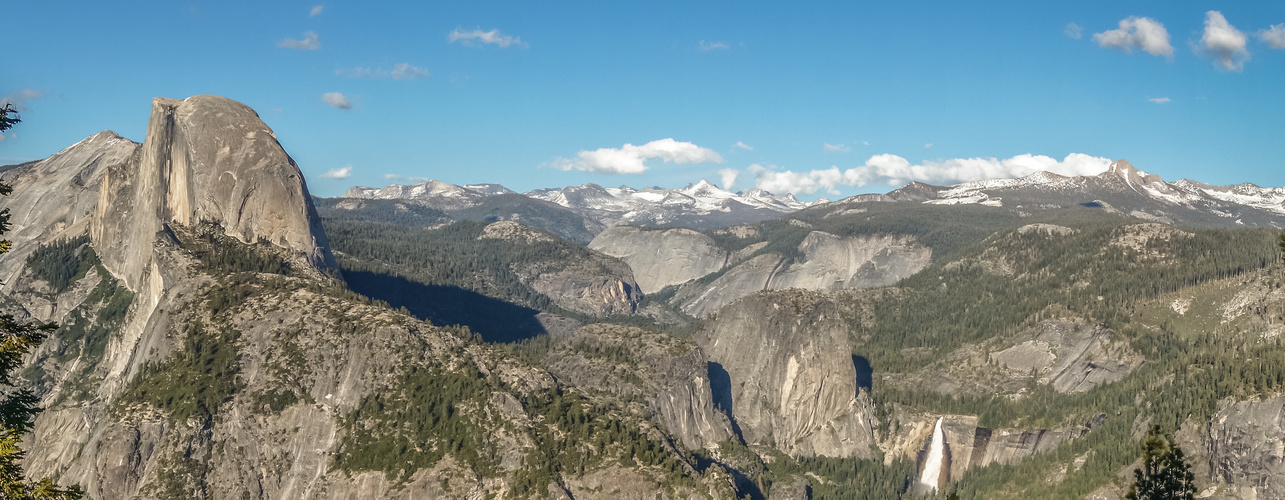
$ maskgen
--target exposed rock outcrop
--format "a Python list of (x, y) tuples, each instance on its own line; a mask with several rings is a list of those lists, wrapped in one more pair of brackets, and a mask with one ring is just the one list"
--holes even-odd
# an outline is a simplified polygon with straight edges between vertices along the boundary
[(656, 230), (625, 226), (615, 226), (602, 232), (589, 243), (589, 248), (620, 259), (630, 266), (643, 293), (656, 293), (667, 286), (680, 284), (720, 270), (726, 265), (728, 258), (727, 252), (717, 247), (712, 239), (705, 235), (691, 229), (674, 229)]
[(1192, 468), (1200, 481), (1209, 481), (1225, 492), (1220, 498), (1285, 498), (1285, 395), (1264, 400), (1235, 402), (1225, 399), (1209, 423), (1195, 426), (1192, 432), (1181, 432), (1177, 436), (1180, 446), (1190, 454), (1189, 461), (1197, 462)]
[[(595, 317), (634, 314), (643, 296), (629, 266), (618, 259), (593, 251), (573, 257), (564, 246), (556, 255), (514, 266), (521, 280), (562, 308)], [(560, 241), (549, 233), (532, 229), (513, 221), (498, 221), (485, 226), (479, 238), (504, 240), (522, 246), (550, 243), (556, 244)]]
[(708, 359), (703, 351), (692, 343), (643, 329), (601, 324), (582, 328), (554, 349), (544, 364), (558, 379), (582, 388), (614, 394), (625, 398), (645, 401), (653, 417), (691, 449), (699, 449), (732, 438), (732, 429), (726, 416), (715, 408), (708, 370)]
[(1120, 380), (1144, 363), (1143, 357), (1130, 349), (1126, 343), (1112, 341), (1113, 332), (1098, 324), (1085, 321), (1049, 320), (1041, 323), (1019, 336), (1022, 341), (1004, 350), (991, 354), (991, 360), (1010, 371), (1015, 379), (1029, 379), (1033, 369), (1039, 376), (1038, 382), (1051, 384), (1058, 392), (1084, 392), (1098, 385)]
[(819, 231), (811, 231), (798, 246), (800, 257), (791, 261), (776, 253), (760, 254), (737, 264), (710, 283), (684, 287), (675, 294), (675, 300), (683, 311), (697, 317), (707, 317), (733, 301), (760, 290), (781, 290), (791, 288), (824, 291), (865, 288), (890, 285), (923, 269), (931, 260), (931, 250), (909, 236), (887, 235), (860, 236), (843, 238)]
[(733, 419), (747, 443), (774, 446), (794, 456), (875, 457), (872, 405), (866, 393), (858, 394), (857, 375), (848, 341), (848, 332), (837, 305), (831, 300), (819, 294), (794, 290), (755, 295), (737, 302), (721, 311), (716, 322), (698, 334), (697, 341), (713, 361), (726, 371), (730, 387), (720, 388), (730, 393)]
[(220, 96), (200, 95), (181, 100), (157, 98), (153, 101), (147, 136), (138, 155), (128, 163), (115, 165), (101, 184), (92, 234), (93, 242), (105, 266), (136, 292), (144, 287), (144, 277), (152, 265), (151, 252), (145, 250), (168, 222), (190, 225), (206, 221), (217, 222), (227, 234), (245, 242), (266, 241), (299, 254), (314, 266), (332, 268), (336, 266), (299, 168), (278, 143), (271, 129), (267, 127), (249, 107)]
[(104, 131), (93, 135), (45, 159), (13, 166), (0, 170), (0, 179), (15, 189), (11, 194), (0, 198), (0, 209), (10, 209), (12, 228), (3, 236), (13, 243), (11, 250), (0, 262), (0, 290), (12, 284), (25, 259), (40, 243), (83, 234), (87, 230), (98, 199), (99, 185), (108, 169), (126, 164), (139, 148), (138, 144), (123, 138), (110, 131)]
[(898, 458), (914, 459), (925, 447), (930, 440), (937, 420), (941, 417), (944, 439), (950, 451), (948, 478), (961, 478), (967, 470), (995, 463), (1009, 465), (1018, 463), (1031, 455), (1053, 450), (1063, 443), (1083, 436), (1100, 423), (1101, 416), (1083, 426), (1058, 429), (991, 429), (978, 426), (978, 418), (974, 416), (952, 415), (913, 415), (898, 411), (892, 417), (891, 427), (895, 430), (880, 445), (885, 452), (884, 459), (888, 463)]

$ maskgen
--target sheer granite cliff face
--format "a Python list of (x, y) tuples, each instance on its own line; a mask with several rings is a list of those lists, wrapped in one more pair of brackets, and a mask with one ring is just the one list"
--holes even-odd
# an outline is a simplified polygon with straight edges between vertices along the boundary
[(848, 341), (847, 328), (835, 303), (821, 294), (796, 290), (761, 293), (741, 300), (722, 310), (714, 324), (699, 333), (696, 339), (714, 364), (726, 372), (726, 387), (715, 388), (716, 398), (721, 389), (730, 400), (732, 416), (746, 443), (772, 445), (793, 456), (823, 456), (871, 458), (875, 456), (872, 405), (867, 393), (858, 394), (857, 375)]
[(1236, 401), (1229, 398), (1220, 403), (1218, 412), (1207, 422), (1199, 422), (1189, 419), (1175, 435), (1178, 444), (1186, 453), (1199, 487), (1215, 492), (1214, 498), (1243, 499), (1285, 498), (1285, 395), (1262, 400)]
[(88, 226), (96, 205), (100, 184), (109, 168), (124, 166), (141, 146), (110, 131), (103, 131), (93, 135), (45, 159), (13, 166), (0, 170), (0, 179), (14, 188), (11, 195), (0, 197), (0, 209), (10, 209), (12, 227), (4, 237), (13, 243), (11, 250), (0, 262), (0, 290), (12, 284), (25, 259), (40, 243), (83, 234)]
[(727, 252), (717, 247), (710, 237), (690, 229), (675, 229), (655, 230), (624, 226), (616, 226), (603, 231), (588, 244), (589, 248), (620, 259), (629, 265), (643, 293), (655, 293), (668, 286), (681, 284), (722, 269), (727, 263), (728, 257)]
[(264, 241), (295, 252), (317, 267), (335, 268), (335, 262), (299, 168), (279, 144), (271, 131), (251, 108), (221, 96), (199, 95), (182, 100), (154, 98), (146, 138), (137, 155), (128, 162), (111, 167), (100, 187), (91, 239), (105, 266), (135, 292), (145, 287), (145, 277), (151, 269), (151, 252), (146, 249), (166, 223), (189, 225), (205, 221), (217, 222), (227, 234), (245, 242)]
[(543, 364), (557, 379), (585, 389), (613, 394), (624, 398), (644, 401), (652, 418), (662, 424), (689, 449), (697, 450), (734, 437), (727, 416), (715, 408), (708, 370), (708, 359), (701, 349), (690, 342), (643, 329), (611, 325), (591, 325), (580, 329), (555, 347)]
[[(730, 253), (716, 246), (712, 237), (687, 229), (667, 229), (661, 230), (616, 226), (601, 233), (590, 244), (590, 248), (620, 259), (630, 266), (644, 293), (653, 293), (667, 286), (678, 285), (672, 302), (684, 312), (697, 317), (708, 317), (734, 301), (758, 291), (797, 288), (821, 291), (867, 288), (890, 285), (919, 271), (929, 264), (933, 251), (910, 236), (885, 234), (843, 237), (820, 231), (810, 231), (797, 246), (797, 257), (789, 258), (779, 253), (754, 254), (767, 242), (755, 244), (735, 253)], [(695, 280), (721, 271), (721, 275), (708, 282)]]

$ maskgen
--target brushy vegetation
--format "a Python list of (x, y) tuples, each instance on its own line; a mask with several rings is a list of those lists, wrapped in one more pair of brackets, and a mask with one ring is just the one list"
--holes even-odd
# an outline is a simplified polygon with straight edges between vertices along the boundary
[[(52, 404), (57, 404), (68, 400), (80, 402), (92, 396), (99, 378), (93, 375), (94, 367), (99, 364), (114, 333), (120, 328), (133, 301), (133, 294), (117, 280), (103, 267), (84, 237), (40, 248), (34, 255), (35, 271), (38, 277), (54, 268), (63, 269), (53, 273), (64, 277), (64, 281), (51, 281), (46, 277), (41, 278), (64, 291), (73, 283), (84, 277), (87, 268), (93, 270), (100, 279), (82, 303), (68, 313), (50, 339), (54, 347), (50, 352), (44, 353), (24, 371), (23, 377), (38, 386), (52, 383), (44, 372), (43, 366), (49, 359), (64, 366), (80, 357), (76, 372), (68, 375), (66, 388)], [(70, 259), (61, 266), (49, 266), (50, 259)], [(75, 275), (69, 272), (75, 268)]]
[(89, 236), (85, 234), (74, 238), (55, 241), (38, 247), (26, 258), (26, 268), (31, 271), (36, 278), (47, 282), (54, 294), (60, 293), (68, 289), (73, 283), (86, 276), (87, 272), (94, 267), (98, 260), (89, 246)]
[(209, 327), (195, 320), (185, 326), (183, 346), (162, 362), (148, 365), (133, 379), (122, 393), (118, 403), (124, 407), (134, 404), (144, 403), (168, 413), (174, 421), (182, 422), (192, 418), (209, 419), (222, 404), (242, 389), (244, 383), (240, 380), (237, 344), (240, 334), (236, 330), (226, 327)]
[(693, 486), (673, 452), (643, 432), (637, 422), (609, 406), (591, 401), (578, 394), (555, 388), (522, 397), (521, 404), (533, 421), (530, 429), (519, 429), (492, 407), (492, 396), (509, 390), (495, 377), (486, 377), (471, 368), (448, 370), (414, 364), (404, 367), (389, 390), (370, 394), (343, 422), (347, 432), (335, 459), (335, 468), (350, 472), (368, 470), (383, 471), (390, 480), (405, 481), (419, 469), (431, 467), (447, 455), (485, 476), (497, 475), (499, 460), (494, 442), (496, 429), (533, 436), (536, 445), (528, 450), (523, 468), (512, 473), (512, 498), (547, 495), (549, 484), (560, 481), (564, 474), (575, 476), (614, 461), (625, 467), (646, 467), (664, 474), (666, 487)]

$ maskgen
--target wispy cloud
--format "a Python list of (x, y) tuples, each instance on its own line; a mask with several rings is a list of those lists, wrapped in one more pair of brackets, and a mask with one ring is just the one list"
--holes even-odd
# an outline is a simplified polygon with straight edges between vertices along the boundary
[(927, 143), (922, 146), (926, 149), (929, 149), (933, 147), (935, 145), (932, 143)]
[(897, 155), (885, 154), (871, 156), (862, 166), (841, 170), (836, 166), (826, 169), (798, 172), (755, 164), (746, 169), (754, 177), (756, 187), (778, 194), (811, 194), (819, 191), (839, 195), (837, 188), (841, 186), (863, 186), (876, 184), (899, 185), (911, 181), (918, 181), (939, 184), (948, 184), (987, 179), (1020, 177), (1039, 171), (1047, 171), (1064, 175), (1095, 175), (1107, 169), (1110, 159), (1074, 153), (1059, 161), (1048, 156), (1025, 154), (1006, 159), (988, 158), (951, 159), (938, 162), (927, 161), (916, 165)]
[(1195, 53), (1214, 59), (1216, 67), (1229, 72), (1242, 72), (1244, 63), (1250, 59), (1250, 54), (1246, 48), (1247, 36), (1230, 24), (1220, 12), (1211, 10), (1206, 13), (1205, 28), (1200, 43), (1194, 49)]
[(1163, 24), (1151, 18), (1134, 16), (1118, 21), (1119, 28), (1095, 34), (1092, 38), (1103, 48), (1111, 48), (1126, 53), (1131, 53), (1136, 49), (1141, 50), (1151, 55), (1172, 58), (1173, 51), (1169, 35)]
[(352, 108), (352, 106), (347, 97), (343, 94), (339, 92), (330, 92), (324, 94), (322, 98), (323, 101), (331, 106), (339, 109), (348, 110)]
[(317, 33), (309, 31), (304, 33), (304, 37), (298, 40), (291, 38), (287, 38), (282, 40), (277, 43), (277, 47), (302, 50), (315, 50), (320, 49), (321, 45)]
[(1070, 22), (1065, 26), (1064, 30), (1064, 34), (1068, 37), (1074, 39), (1081, 39), (1083, 32), (1083, 28), (1074, 22)]
[(390, 71), (383, 68), (360, 67), (356, 67), (349, 69), (339, 69), (335, 70), (335, 74), (339, 76), (345, 76), (354, 78), (375, 79), (386, 79), (390, 78), (395, 80), (406, 81), (429, 77), (430, 73), (426, 70), (406, 63), (402, 63), (394, 66)]
[(15, 92), (0, 97), (0, 108), (11, 103), (17, 111), (22, 112), (28, 110), (28, 101), (41, 98), (46, 94), (43, 90), (24, 88)]
[(721, 169), (717, 172), (720, 177), (720, 182), (723, 189), (730, 191), (732, 188), (740, 173), (737, 169), (726, 168), (725, 169)]
[(457, 28), (448, 35), (448, 43), (453, 43), (459, 41), (466, 45), (480, 46), (483, 44), (495, 44), (502, 48), (506, 48), (511, 46), (528, 47), (527, 43), (522, 41), (519, 37), (510, 36), (501, 34), (498, 29), (493, 29), (485, 32), (479, 29), (468, 31)]
[(741, 141), (737, 141), (733, 146), (734, 147), (749, 151), (753, 151), (754, 148), (752, 146), (748, 145)]
[(730, 45), (728, 43), (720, 41), (716, 42), (712, 42), (704, 40), (700, 40), (698, 47), (701, 51), (726, 50), (730, 49)]
[(1272, 49), (1285, 49), (1285, 23), (1273, 25), (1268, 29), (1258, 31), (1256, 35), (1259, 39), (1268, 44), (1268, 47)]
[(563, 171), (576, 170), (592, 173), (613, 174), (641, 174), (648, 169), (646, 161), (654, 159), (681, 164), (710, 163), (721, 163), (725, 160), (715, 151), (687, 142), (676, 141), (672, 137), (649, 142), (640, 146), (626, 144), (619, 148), (604, 148), (580, 151), (575, 158), (559, 158), (543, 165)]
[(351, 174), (353, 169), (352, 165), (345, 165), (344, 167), (331, 169), (320, 175), (321, 178), (336, 179), (343, 179), (348, 178)]
[(829, 152), (847, 152), (851, 151), (851, 147), (841, 143), (839, 144), (835, 144), (823, 143), (823, 147), (824, 151)]
[(324, 5), (317, 5), (312, 7), (309, 14), (309, 17), (314, 17), (321, 14), (324, 8)]
[(1172, 102), (1169, 97), (1158, 97), (1156, 98), (1149, 98), (1148, 101), (1154, 103), (1160, 104)]

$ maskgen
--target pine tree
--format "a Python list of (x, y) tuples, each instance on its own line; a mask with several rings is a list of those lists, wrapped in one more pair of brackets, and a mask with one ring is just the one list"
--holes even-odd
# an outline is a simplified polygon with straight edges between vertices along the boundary
[(1194, 485), (1194, 476), (1185, 461), (1183, 452), (1169, 436), (1162, 434), (1158, 425), (1149, 431), (1144, 442), (1143, 467), (1134, 471), (1135, 483), (1125, 497), (1131, 500), (1154, 500), (1165, 499), (1194, 500), (1196, 489)]
[[(10, 314), (0, 314), (0, 498), (18, 500), (67, 500), (81, 498), (82, 493), (78, 485), (63, 489), (48, 478), (32, 481), (27, 480), (21, 465), (25, 452), (17, 446), (22, 436), (32, 428), (34, 416), (41, 410), (36, 406), (38, 399), (30, 388), (13, 388), (14, 373), (21, 365), (23, 356), (42, 341), (57, 326), (52, 324), (38, 324), (20, 321)], [(0, 110), (0, 134), (20, 121), (11, 105), (6, 103)], [(9, 230), (10, 212), (6, 209), (0, 212), (0, 236)], [(0, 195), (7, 195), (13, 191), (11, 186), (0, 182)], [(0, 254), (8, 252), (12, 242), (4, 240), (0, 242)]]

